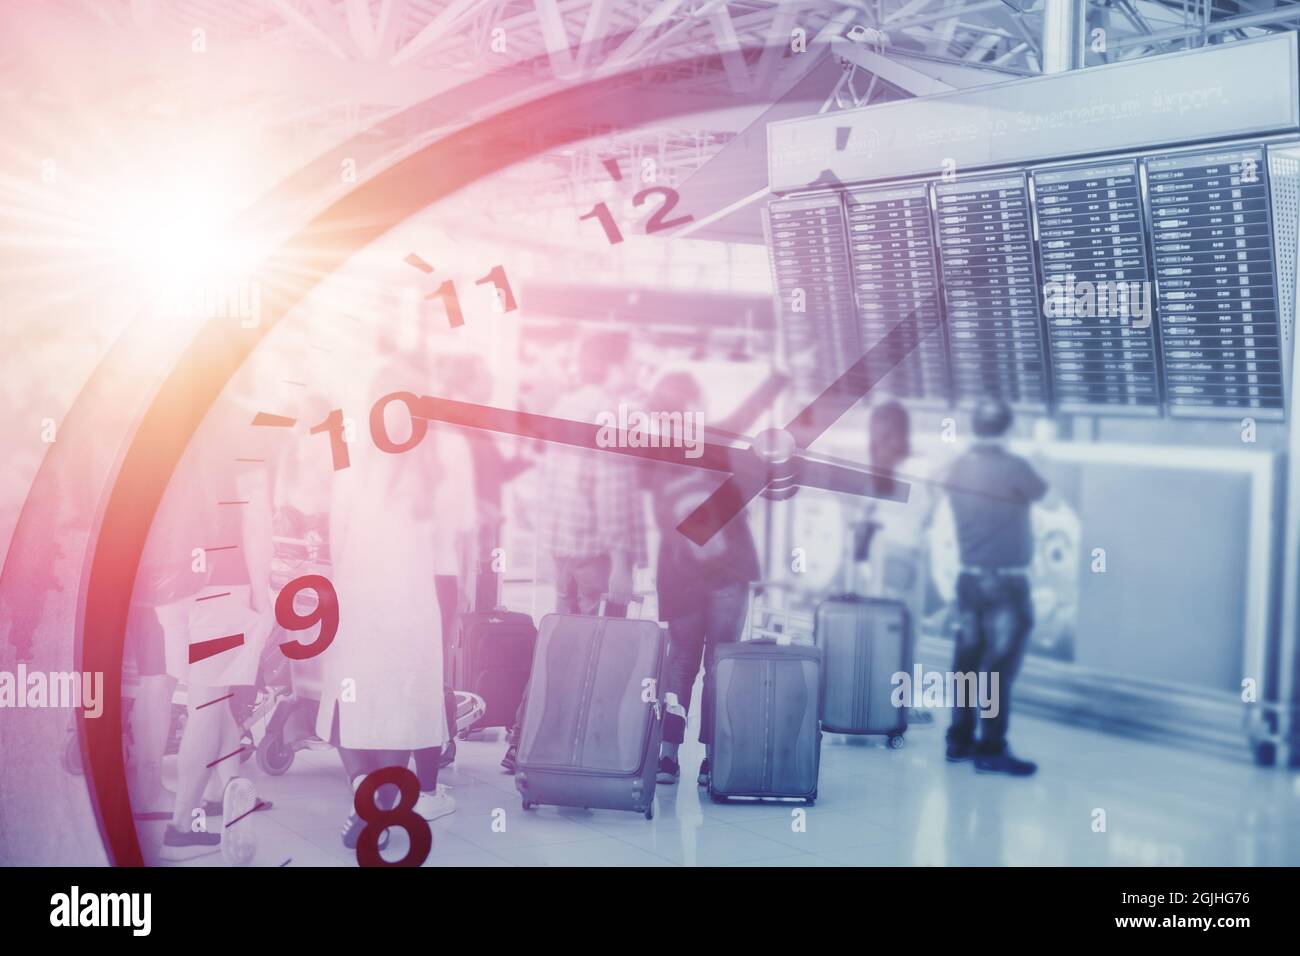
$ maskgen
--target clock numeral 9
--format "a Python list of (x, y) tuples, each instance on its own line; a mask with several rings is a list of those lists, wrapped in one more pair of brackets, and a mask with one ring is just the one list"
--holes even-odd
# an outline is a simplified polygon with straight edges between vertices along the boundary
[[(327, 578), (319, 575), (305, 575), (290, 581), (278, 594), (275, 604), (275, 618), (278, 624), (288, 631), (305, 631), (319, 624), (321, 629), (316, 639), (307, 645), (296, 641), (287, 641), (278, 645), (285, 656), (294, 660), (303, 660), (316, 656), (328, 648), (336, 636), (339, 623), (339, 610), (337, 596), (332, 584)], [(299, 614), (295, 606), (296, 597), (305, 591), (312, 591), (316, 598), (316, 607), (304, 614)]]

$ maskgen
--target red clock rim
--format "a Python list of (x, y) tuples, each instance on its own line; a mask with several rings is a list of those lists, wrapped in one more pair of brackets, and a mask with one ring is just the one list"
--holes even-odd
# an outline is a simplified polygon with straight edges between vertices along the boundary
[[(188, 346), (143, 415), (127, 449), (104, 509), (79, 608), (77, 641), (82, 669), (105, 673), (105, 707), (101, 719), (88, 721), (78, 712), (78, 730), (91, 800), (110, 865), (143, 866), (144, 862), (129, 803), (121, 735), (121, 677), (126, 621), (136, 570), (161, 497), (192, 434), (229, 379), (272, 327), (321, 280), (308, 278), (293, 265), (306, 262), (322, 277), (357, 251), (429, 205), (490, 174), (545, 151), (592, 137), (587, 125), (605, 108), (620, 107), (637, 115), (623, 130), (700, 111), (700, 104), (684, 104), (678, 98), (649, 96), (639, 103), (630, 82), (646, 71), (641, 66), (530, 100), (451, 133), (405, 157), (334, 202), (269, 257), (262, 273), (268, 316), (257, 329), (232, 332), (231, 322), (209, 320)], [(656, 65), (660, 70), (693, 67), (717, 57), (701, 56)], [(446, 93), (411, 107), (407, 114), (434, 106)]]

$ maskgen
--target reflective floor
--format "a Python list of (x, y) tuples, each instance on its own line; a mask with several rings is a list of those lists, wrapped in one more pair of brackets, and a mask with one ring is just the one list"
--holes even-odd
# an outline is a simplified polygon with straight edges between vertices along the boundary
[[(1012, 736), (1015, 751), (1040, 763), (1039, 775), (1027, 780), (977, 775), (970, 764), (946, 764), (942, 750), (944, 714), (934, 723), (912, 726), (903, 749), (891, 752), (880, 740), (826, 735), (817, 804), (801, 815), (793, 804), (714, 805), (693, 780), (703, 751), (696, 745), (682, 749), (683, 784), (659, 788), (653, 822), (633, 813), (551, 808), (523, 812), (511, 778), (497, 766), (505, 746), (499, 730), (461, 744), (456, 765), (443, 776), (459, 806), (457, 812), (432, 824), (434, 840), (429, 866), (590, 865), (594, 866), (841, 865), (1292, 865), (1300, 863), (1300, 776), (1026, 717), (1014, 718)], [(349, 791), (335, 753), (304, 751), (283, 777), (263, 776), (251, 761), (244, 769), (275, 807), (255, 815), (258, 849), (253, 865), (356, 865), (355, 854), (342, 846), (339, 829), (349, 808)], [(140, 824), (147, 857), (154, 854), (163, 824)], [(395, 831), (386, 857), (400, 857), (406, 850), (405, 835)], [(219, 853), (183, 865), (223, 865)]]

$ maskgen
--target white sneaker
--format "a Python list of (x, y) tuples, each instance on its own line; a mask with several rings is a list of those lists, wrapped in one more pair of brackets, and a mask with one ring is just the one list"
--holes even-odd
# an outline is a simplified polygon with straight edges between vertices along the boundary
[(222, 829), (220, 836), (220, 849), (227, 864), (233, 866), (249, 865), (256, 853), (257, 843), (254, 823), (251, 818), (258, 805), (256, 790), (252, 782), (246, 778), (235, 776), (227, 784), (223, 793)]
[(413, 810), (427, 821), (432, 821), (455, 812), (456, 808), (456, 802), (445, 785), (438, 784), (436, 792), (422, 792), (416, 802)]

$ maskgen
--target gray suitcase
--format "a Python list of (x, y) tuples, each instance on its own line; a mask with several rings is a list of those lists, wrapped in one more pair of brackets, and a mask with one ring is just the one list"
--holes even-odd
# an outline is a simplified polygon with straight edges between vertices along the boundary
[(823, 601), (817, 608), (814, 640), (823, 653), (823, 688), (822, 729), (834, 733), (887, 736), (891, 748), (901, 747), (907, 726), (907, 707), (895, 707), (892, 701), (893, 677), (898, 672), (912, 673), (912, 631), (909, 610), (903, 602), (846, 595)]
[(770, 640), (755, 640), (717, 647), (708, 680), (713, 681), (713, 738), (709, 748), (710, 774), (709, 797), (718, 803), (733, 798), (801, 798), (813, 805), (817, 795), (821, 738), (819, 720), (821, 654), (817, 648), (804, 645), (782, 645)]
[(515, 780), (525, 811), (540, 804), (639, 811), (652, 820), (662, 723), (659, 696), (666, 654), (667, 632), (655, 621), (551, 613), (541, 620), (518, 747), (518, 768)]

